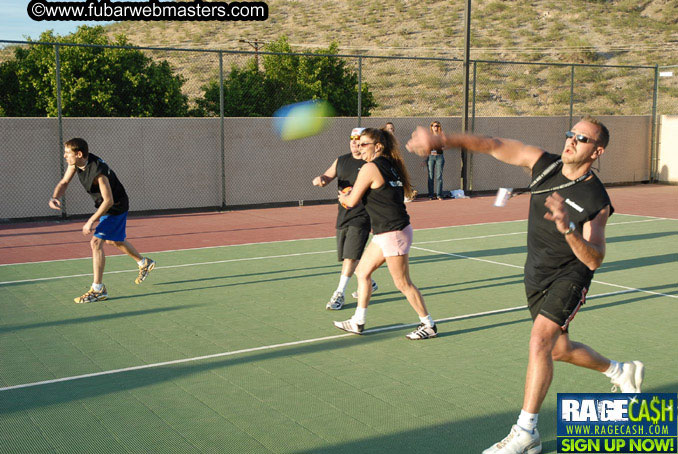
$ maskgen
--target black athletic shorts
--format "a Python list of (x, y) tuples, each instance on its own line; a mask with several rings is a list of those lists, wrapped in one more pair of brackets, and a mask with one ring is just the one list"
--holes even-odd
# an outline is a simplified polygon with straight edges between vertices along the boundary
[(567, 332), (569, 324), (583, 304), (585, 303), (585, 297), (588, 290), (584, 285), (567, 279), (555, 280), (546, 290), (530, 291), (526, 291), (529, 309), (533, 320), (540, 314), (553, 321), (559, 325), (563, 331)]
[(342, 261), (345, 259), (359, 260), (361, 257), (366, 244), (368, 240), (370, 231), (366, 229), (353, 226), (349, 226), (342, 229), (337, 229), (337, 243), (338, 261)]

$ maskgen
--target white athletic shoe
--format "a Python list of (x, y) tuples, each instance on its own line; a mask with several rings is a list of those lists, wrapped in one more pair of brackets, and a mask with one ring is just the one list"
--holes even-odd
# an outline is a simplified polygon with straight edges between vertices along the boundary
[(533, 433), (528, 432), (517, 425), (513, 425), (509, 434), (501, 441), (484, 450), (482, 454), (538, 454), (542, 452), (542, 447), (538, 430), (535, 428)]
[(361, 335), (364, 329), (364, 324), (358, 324), (353, 321), (353, 318), (342, 322), (338, 321), (334, 321), (334, 326), (340, 329), (351, 333)]
[[(377, 289), (378, 291), (378, 286), (376, 282), (373, 279), (372, 281), (372, 293), (374, 293)], [(355, 291), (350, 295), (355, 299), (358, 299), (358, 293), (359, 292)]]
[(343, 293), (336, 291), (335, 291), (329, 302), (326, 305), (326, 309), (329, 310), (338, 310), (342, 309), (343, 306), (345, 301)]
[(415, 330), (405, 336), (410, 340), (420, 340), (432, 338), (437, 336), (437, 326), (435, 325), (429, 328), (426, 324), (422, 323)]
[(644, 377), (644, 364), (640, 361), (633, 361), (629, 362), (625, 362), (621, 364), (622, 372), (620, 376), (615, 379), (611, 379), (612, 385), (612, 392), (619, 390), (623, 393), (640, 393), (642, 384)]

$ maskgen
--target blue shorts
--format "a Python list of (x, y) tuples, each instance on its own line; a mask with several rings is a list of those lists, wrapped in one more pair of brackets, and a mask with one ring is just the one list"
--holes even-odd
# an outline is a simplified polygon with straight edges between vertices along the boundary
[(95, 230), (94, 236), (95, 236), (104, 240), (113, 241), (124, 241), (126, 237), (126, 221), (128, 212), (117, 215), (103, 215), (99, 220), (99, 222)]

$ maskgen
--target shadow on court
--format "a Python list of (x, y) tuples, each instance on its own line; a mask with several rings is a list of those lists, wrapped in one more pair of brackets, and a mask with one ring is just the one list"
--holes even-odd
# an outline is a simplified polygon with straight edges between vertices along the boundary
[(0, 326), (0, 334), (27, 329), (65, 326), (104, 321), (122, 318), (140, 316), (159, 313), (164, 313), (172, 311), (183, 310), (203, 306), (202, 304), (192, 304), (174, 307), (170, 307), (150, 309), (135, 311), (129, 311), (111, 314), (105, 314), (93, 316), (62, 320), (49, 321), (19, 325), (8, 325)]
[(620, 260), (611, 262), (604, 262), (596, 272), (596, 274), (619, 270), (633, 269), (638, 268), (655, 265), (659, 265), (671, 263), (678, 263), (678, 254), (674, 253), (653, 256), (639, 257), (631, 259)]
[[(154, 367), (149, 369), (133, 370), (107, 375), (0, 392), (3, 404), (0, 408), (0, 414), (6, 414), (68, 402), (163, 383), (184, 377), (226, 367), (288, 357), (345, 349), (403, 337), (405, 333), (410, 331), (412, 327), (393, 328), (392, 330), (370, 333), (369, 329), (388, 328), (389, 324), (384, 326), (370, 326), (364, 335), (330, 339), (296, 346), (284, 347), (257, 352), (244, 353), (226, 357), (202, 360), (198, 362)], [(518, 320), (504, 321), (455, 331), (452, 324), (460, 320), (440, 321), (439, 326), (449, 327), (448, 331), (441, 329), (438, 334), (441, 338), (523, 323), (531, 321), (529, 317), (522, 317)], [(587, 310), (596, 310), (635, 302), (655, 297), (655, 294), (642, 297), (588, 307)], [(490, 320), (505, 313), (476, 315), (468, 318), (481, 318)], [(422, 342), (438, 342), (438, 338)]]
[[(508, 432), (521, 410), (517, 407), (515, 411), (492, 413), (447, 424), (439, 424), (381, 436), (334, 444), (330, 446), (294, 452), (294, 454), (335, 454), (358, 453), (382, 453), (386, 454), (422, 452), (446, 452), (458, 454), (479, 453), (484, 449), (501, 440)], [(542, 454), (556, 453), (556, 408), (542, 409), (539, 416), (539, 428), (542, 444)], [(643, 392), (654, 393), (675, 393), (678, 386), (678, 381), (670, 384), (643, 389)], [(497, 405), (489, 399), (478, 403), (478, 407), (490, 409)], [(547, 396), (547, 402), (556, 402), (555, 390), (551, 390)]]

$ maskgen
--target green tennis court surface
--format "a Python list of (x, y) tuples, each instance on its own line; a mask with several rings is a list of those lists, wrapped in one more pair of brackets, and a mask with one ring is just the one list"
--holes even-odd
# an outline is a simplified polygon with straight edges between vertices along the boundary
[[(0, 276), (0, 453), (345, 453), (478, 452), (504, 437), (520, 412), (530, 326), (529, 313), (523, 307), (522, 267), (525, 257), (525, 221), (415, 231), (411, 273), (438, 325), (440, 338), (415, 342), (403, 337), (419, 319), (393, 285), (384, 266), (374, 274), (380, 288), (372, 298), (364, 337), (345, 334), (332, 326), (332, 321), (350, 318), (356, 305), (350, 298), (342, 312), (323, 309), (336, 286), (340, 269), (332, 238), (158, 253), (151, 255), (159, 264), (144, 284), (134, 286), (135, 264), (127, 257), (108, 257), (106, 279), (109, 301), (76, 306), (72, 299), (86, 291), (91, 282), (91, 259), (1, 266)], [(647, 364), (644, 391), (677, 392), (678, 359), (675, 353), (678, 294), (678, 220), (614, 215), (607, 229), (608, 245), (606, 261), (595, 277), (587, 304), (570, 327), (572, 336), (616, 360), (641, 359)], [(558, 363), (553, 384), (539, 418), (544, 452), (554, 452), (556, 392), (608, 392), (611, 384), (602, 374)]]

